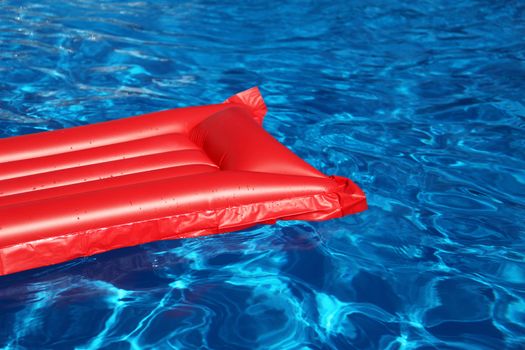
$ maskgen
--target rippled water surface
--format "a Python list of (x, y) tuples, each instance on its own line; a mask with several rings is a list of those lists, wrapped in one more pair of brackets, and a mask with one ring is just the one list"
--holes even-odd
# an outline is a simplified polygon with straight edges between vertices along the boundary
[(220, 102), (233, 93), (258, 84), (270, 109), (264, 126), (283, 143), (325, 173), (351, 176), (368, 194), (370, 209), (362, 214), (321, 223), (290, 222), (204, 238), (154, 243), (0, 278), (0, 346), (9, 349), (206, 349), (524, 349), (525, 333), (525, 3), (521, 1), (292, 1), (287, 4), (269, 1), (134, 1), (0, 1), (0, 138), (79, 125), (175, 107)]

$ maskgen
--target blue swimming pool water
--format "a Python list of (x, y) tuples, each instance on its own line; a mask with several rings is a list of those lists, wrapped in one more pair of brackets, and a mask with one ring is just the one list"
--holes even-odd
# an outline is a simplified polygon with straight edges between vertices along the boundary
[(418, 349), (524, 349), (525, 334), (525, 3), (521, 1), (332, 1), (250, 2), (178, 1), (4, 1), (0, 1), (0, 137), (63, 128), (181, 106), (219, 102), (235, 92), (259, 84), (270, 109), (264, 125), (278, 139), (323, 172), (351, 177), (368, 193), (370, 209), (363, 214), (321, 223), (290, 222), (212, 237), (154, 243), (0, 278), (0, 348), (14, 349)]

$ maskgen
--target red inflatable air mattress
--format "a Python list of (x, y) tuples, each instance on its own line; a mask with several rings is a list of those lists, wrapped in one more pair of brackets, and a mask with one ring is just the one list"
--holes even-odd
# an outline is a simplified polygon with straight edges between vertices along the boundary
[(156, 240), (184, 238), (238, 230), (257, 224), (273, 223), (277, 220), (322, 220), (339, 217), (366, 209), (365, 197), (362, 191), (348, 179), (324, 175), (300, 159), (260, 127), (267, 109), (257, 87), (235, 95), (221, 104), (176, 109), (84, 126), (10, 138), (0, 139), (0, 275), (41, 267), (118, 248), (136, 245)]

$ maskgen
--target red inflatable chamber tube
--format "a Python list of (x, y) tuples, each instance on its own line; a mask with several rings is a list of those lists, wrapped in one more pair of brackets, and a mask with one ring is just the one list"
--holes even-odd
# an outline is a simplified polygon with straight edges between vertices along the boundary
[(29, 135), (0, 139), (0, 275), (46, 266), (119, 248), (137, 245), (157, 240), (186, 238), (238, 230), (257, 224), (269, 224), (279, 220), (324, 220), (358, 212), (367, 209), (364, 193), (351, 181), (342, 177), (324, 175), (306, 163), (281, 144), (261, 127), (266, 107), (257, 87), (235, 95), (221, 104), (176, 109), (84, 126)]

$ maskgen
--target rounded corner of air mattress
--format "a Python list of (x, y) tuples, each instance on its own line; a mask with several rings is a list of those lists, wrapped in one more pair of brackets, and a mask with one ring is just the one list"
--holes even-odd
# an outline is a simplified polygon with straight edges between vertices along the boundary
[(175, 109), (84, 126), (0, 139), (0, 276), (58, 263), (115, 249), (159, 240), (191, 237), (238, 230), (258, 224), (272, 223), (278, 220), (326, 220), (366, 210), (365, 194), (351, 180), (336, 176), (326, 176), (295, 155), (263, 129), (261, 124), (267, 109), (259, 89), (255, 87), (230, 97), (221, 104)]

